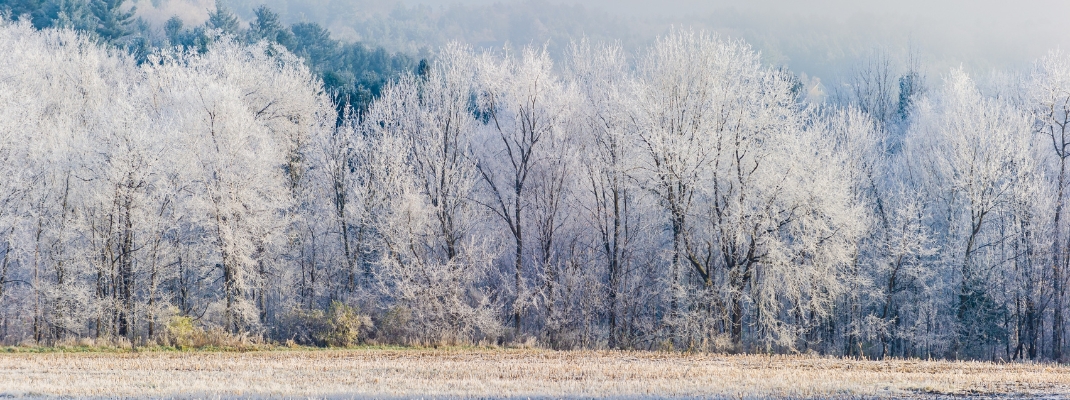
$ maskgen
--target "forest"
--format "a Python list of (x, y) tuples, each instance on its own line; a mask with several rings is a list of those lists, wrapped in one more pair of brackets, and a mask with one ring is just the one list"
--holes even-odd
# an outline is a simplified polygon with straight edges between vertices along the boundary
[(412, 56), (335, 40), (315, 22), (286, 26), (265, 6), (246, 27), (222, 7), (202, 27), (169, 20), (164, 37), (136, 33), (137, 21), (120, 0), (67, 1), (17, 0), (0, 3), (7, 16), (0, 25), (0, 273), (0, 342), (50, 344), (89, 338), (128, 344), (166, 343), (191, 330), (302, 344), (505, 345), (522, 343), (558, 349), (641, 349), (995, 360), (1067, 360), (1067, 271), (1069, 263), (1070, 54), (1054, 51), (1022, 70), (979, 79), (958, 68), (932, 77), (878, 58), (862, 67), (835, 101), (811, 102), (792, 71), (763, 63), (758, 52), (743, 41), (678, 27), (634, 54), (617, 44), (576, 38), (558, 58), (540, 44), (487, 50), (450, 42), (419, 63)]

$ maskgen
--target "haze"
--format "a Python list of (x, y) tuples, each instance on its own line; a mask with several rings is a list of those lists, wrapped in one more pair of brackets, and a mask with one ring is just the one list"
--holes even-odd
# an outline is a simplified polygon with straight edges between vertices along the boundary
[[(925, 74), (938, 77), (957, 66), (984, 77), (994, 70), (1020, 70), (1052, 49), (1070, 47), (1070, 36), (1063, 24), (1070, 11), (1070, 2), (1033, 0), (1011, 2), (950, 0), (860, 1), (832, 0), (809, 1), (761, 0), (754, 1), (732, 0), (696, 1), (679, 0), (507, 1), (475, 0), (405, 0), (399, 1), (353, 0), (290, 1), (286, 0), (227, 0), (225, 4), (247, 20), (252, 8), (263, 3), (282, 13), (285, 20), (318, 22), (330, 29), (335, 37), (347, 40), (359, 40), (398, 51), (429, 54), (446, 41), (457, 40), (486, 48), (506, 44), (549, 43), (551, 49), (562, 51), (570, 40), (583, 35), (598, 41), (619, 41), (630, 50), (638, 50), (675, 27), (694, 27), (745, 40), (761, 52), (766, 63), (790, 68), (810, 83), (836, 82), (864, 60), (879, 52), (900, 65), (911, 55), (919, 61)], [(154, 0), (154, 4), (167, 6), (170, 14), (176, 13), (175, 3), (189, 4), (199, 10), (212, 0)], [(206, 18), (206, 12), (189, 12), (194, 15)], [(150, 2), (141, 0), (142, 8)]]

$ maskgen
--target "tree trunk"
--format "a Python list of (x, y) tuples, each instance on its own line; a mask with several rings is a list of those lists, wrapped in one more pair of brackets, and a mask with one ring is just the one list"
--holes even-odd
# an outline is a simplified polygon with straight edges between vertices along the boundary
[(225, 318), (225, 326), (227, 331), (234, 333), (238, 331), (238, 321), (235, 315), (236, 285), (235, 272), (229, 261), (224, 257), (223, 262), (219, 266), (223, 269), (224, 281), (224, 291), (226, 299)]
[[(676, 197), (671, 186), (668, 193), (668, 200), (671, 208), (672, 216), (673, 242), (673, 253), (671, 269), (670, 307), (669, 318), (673, 324), (678, 312), (678, 307), (677, 288), (679, 277), (679, 267), (681, 260), (680, 254), (683, 246), (683, 232), (685, 221), (683, 213), (678, 208), (675, 204)], [(675, 337), (675, 330), (672, 324), (670, 324), (670, 335)]]
[(742, 294), (738, 292), (732, 295), (731, 316), (730, 315), (731, 323), (731, 338), (734, 345), (738, 351), (742, 345)]
[(1063, 275), (1062, 266), (1068, 257), (1066, 243), (1061, 236), (1062, 226), (1062, 216), (1064, 204), (1066, 169), (1066, 157), (1060, 157), (1060, 171), (1058, 182), (1055, 214), (1054, 218), (1055, 230), (1054, 237), (1055, 243), (1053, 247), (1053, 310), (1052, 341), (1052, 358), (1057, 361), (1062, 360), (1063, 334), (1064, 323), (1063, 318)]
[(127, 193), (121, 205), (122, 234), (120, 238), (119, 261), (119, 275), (120, 285), (118, 293), (119, 297), (118, 335), (133, 341), (133, 331), (132, 327), (133, 321), (133, 288), (134, 284), (133, 265), (133, 233), (131, 215), (132, 198)]
[(514, 235), (516, 248), (514, 265), (515, 269), (515, 288), (517, 297), (514, 301), (514, 311), (513, 315), (514, 329), (515, 336), (519, 337), (520, 333), (521, 319), (521, 313), (517, 303), (519, 302), (522, 289), (522, 238), (519, 226), (519, 198), (517, 201), (517, 227)]
[(522, 290), (522, 258), (523, 244), (521, 210), (521, 202), (522, 184), (518, 178), (515, 184), (514, 218), (512, 226), (515, 243), (515, 258), (514, 263), (516, 299), (514, 301), (513, 310), (514, 334), (519, 339), (521, 327), (521, 312), (518, 304)]

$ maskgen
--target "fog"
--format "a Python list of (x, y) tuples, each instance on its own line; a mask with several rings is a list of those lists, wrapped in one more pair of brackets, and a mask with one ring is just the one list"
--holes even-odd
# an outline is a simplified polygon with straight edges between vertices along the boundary
[[(958, 66), (980, 77), (992, 71), (1021, 69), (1050, 50), (1070, 47), (1070, 34), (1063, 25), (1070, 12), (1070, 2), (1050, 0), (1000, 1), (930, 0), (872, 1), (823, 0), (802, 2), (782, 0), (665, 0), (517, 1), (469, 0), (326, 0), (304, 1), (274, 0), (226, 0), (224, 4), (245, 19), (251, 19), (251, 9), (263, 3), (281, 13), (288, 22), (317, 22), (329, 28), (337, 39), (363, 41), (398, 51), (427, 54), (452, 39), (481, 47), (499, 47), (503, 45), (547, 44), (553, 52), (562, 53), (570, 40), (584, 35), (596, 41), (618, 41), (633, 52), (674, 28), (695, 28), (746, 41), (761, 52), (766, 63), (786, 66), (813, 84), (812, 76), (831, 83), (848, 73), (862, 61), (879, 52), (898, 65), (913, 54), (926, 74), (935, 78)], [(211, 0), (140, 0), (144, 15), (150, 13), (154, 3), (192, 19), (206, 18), (205, 5)], [(196, 11), (178, 11), (178, 4), (187, 4)]]

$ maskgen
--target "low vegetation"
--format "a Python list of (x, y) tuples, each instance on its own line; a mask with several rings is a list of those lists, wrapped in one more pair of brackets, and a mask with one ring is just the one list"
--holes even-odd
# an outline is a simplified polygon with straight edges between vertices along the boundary
[(217, 396), (447, 396), (475, 397), (576, 396), (584, 397), (639, 396), (791, 397), (795, 398), (892, 396), (919, 397), (943, 395), (1048, 395), (1070, 391), (1070, 367), (1044, 364), (902, 360), (871, 361), (807, 356), (725, 355), (649, 352), (552, 351), (528, 349), (355, 349), (251, 352), (163, 352), (0, 354), (0, 396), (42, 395), (51, 396), (166, 396), (175, 394)]

